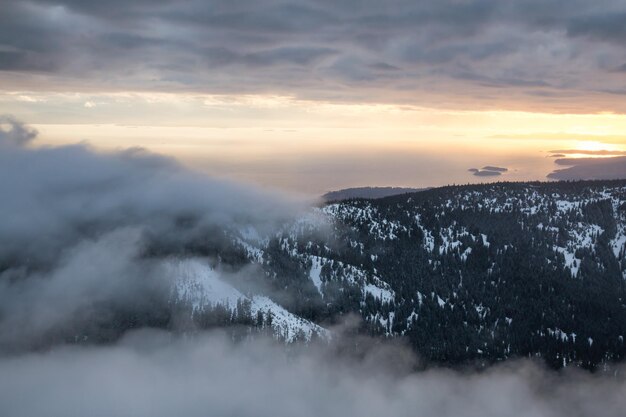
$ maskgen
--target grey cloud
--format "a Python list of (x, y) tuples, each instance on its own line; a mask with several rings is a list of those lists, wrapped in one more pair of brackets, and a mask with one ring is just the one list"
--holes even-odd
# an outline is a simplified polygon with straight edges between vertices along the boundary
[(569, 36), (585, 36), (594, 39), (616, 43), (623, 46), (626, 41), (626, 11), (622, 10), (620, 11), (613, 11), (608, 13), (598, 14), (575, 18), (570, 21), (567, 28)]
[[(139, 149), (133, 149), (105, 154), (96, 152), (85, 145), (72, 145), (53, 148), (32, 148), (8, 147), (0, 152), (0, 189), (12, 198), (0, 201), (0, 213), (3, 219), (0, 225), (0, 260), (9, 259), (14, 253), (29, 253), (35, 261), (38, 253), (53, 254), (56, 248), (62, 248), (66, 239), (78, 239), (83, 224), (95, 230), (108, 231), (127, 226), (172, 227), (180, 217), (195, 217), (199, 225), (276, 222), (299, 205), (285, 197), (226, 181), (219, 181), (185, 169), (174, 160)], [(33, 139), (36, 132), (12, 119), (13, 128), (0, 137), (21, 145)]]
[[(329, 48), (318, 47), (306, 48), (293, 48), (289, 47), (261, 50), (251, 53), (241, 54), (233, 50), (221, 47), (210, 47), (199, 50), (200, 61), (204, 62), (207, 67), (225, 69), (221, 67), (236, 67), (253, 68), (257, 71), (264, 69), (275, 69), (281, 66), (297, 66), (304, 67), (318, 63), (326, 58), (331, 57), (337, 54), (336, 50)], [(180, 68), (180, 64), (176, 67)]]
[[(506, 77), (491, 77), (469, 72), (459, 72), (451, 74), (456, 79), (475, 81), (476, 82), (483, 86), (500, 88), (507, 87), (547, 87), (551, 86), (547, 82), (540, 80), (529, 80)], [(536, 92), (545, 96), (545, 95), (550, 93), (542, 92)], [(532, 91), (530, 94), (534, 94)]]
[(137, 0), (130, 2), (123, 0), (111, 0), (105, 3), (91, 0), (35, 0), (32, 2), (48, 6), (61, 6), (67, 10), (85, 15), (117, 20), (136, 16), (143, 13), (148, 9), (155, 11), (159, 10), (165, 6), (175, 4), (177, 0)]
[(231, 5), (225, 4), (213, 4), (209, 2), (187, 2), (189, 7), (176, 7), (158, 14), (163, 18), (167, 19), (171, 18), (186, 24), (192, 23), (202, 27), (210, 26), (231, 32), (244, 32), (267, 36), (272, 35), (295, 34), (322, 29), (327, 26), (339, 23), (333, 14), (315, 7), (305, 1), (289, 3), (283, 3), (270, 0), (262, 3), (250, 1), (235, 2)]
[[(612, 78), (598, 75), (623, 64), (624, 50), (620, 25), (625, 12), (619, 1), (603, 0), (596, 2), (519, 0), (507, 3), (493, 0), (453, 1), (396, 1), (391, 4), (362, 0), (339, 2), (302, 0), (288, 4), (272, 0), (223, 2), (211, 1), (108, 2), (106, 7), (92, 1), (38, 1), (26, 3), (13, 0), (3, 3), (4, 12), (0, 19), (0, 44), (5, 56), (0, 73), (42, 72), (72, 80), (76, 88), (97, 85), (102, 88), (178, 89), (224, 93), (275, 91), (302, 97), (341, 99), (398, 100), (419, 102), (420, 92), (457, 96), (506, 103), (508, 96), (491, 87), (510, 87), (531, 102), (539, 102), (537, 97), (551, 93), (552, 100), (544, 106), (569, 106), (567, 96), (575, 91), (617, 92), (622, 86), (616, 72)], [(586, 104), (622, 110), (616, 103), (593, 103)]]
[(279, 48), (267, 51), (260, 51), (252, 54), (244, 55), (243, 60), (248, 64), (254, 66), (264, 66), (273, 65), (279, 63), (286, 63), (304, 66), (313, 64), (321, 59), (335, 55), (338, 51), (328, 48)]
[(54, 70), (56, 66), (45, 57), (42, 59), (35, 54), (22, 51), (0, 51), (0, 71), (45, 71), (49, 72)]
[(5, 197), (0, 201), (0, 348), (39, 339), (56, 326), (74, 323), (96, 324), (109, 310), (97, 306), (120, 303), (125, 306), (136, 306), (159, 295), (168, 294), (163, 288), (162, 268), (147, 260), (149, 253), (157, 252), (164, 255), (181, 256), (194, 247), (216, 247), (228, 232), (234, 233), (251, 226), (265, 236), (307, 205), (303, 202), (287, 196), (205, 176), (186, 169), (173, 160), (137, 148), (109, 153), (99, 153), (85, 145), (53, 147), (23, 147), (35, 138), (36, 132), (13, 119), (3, 117), (12, 129), (0, 131), (0, 189)]
[(4, 145), (10, 145), (23, 146), (29, 143), (37, 136), (38, 132), (35, 130), (21, 123), (13, 117), (0, 115), (0, 148)]
[(371, 64), (370, 67), (376, 70), (385, 71), (396, 71), (400, 70), (400, 68), (396, 66), (387, 63), (381, 62), (376, 62), (378, 63)]
[[(141, 306), (151, 300), (160, 300), (165, 306), (169, 289), (167, 277), (157, 262), (144, 259), (141, 252), (144, 244), (141, 230), (128, 228), (113, 231), (95, 239), (85, 238), (73, 247), (66, 247), (58, 259), (54, 268), (29, 272), (22, 269), (11, 268), (0, 273), (0, 349), (13, 351), (30, 348), (44, 342), (53, 343), (58, 340), (49, 334), (64, 335), (66, 330), (70, 333), (76, 329), (95, 328), (110, 319), (109, 314), (115, 309)], [(150, 308), (160, 304), (154, 302)]]
[(130, 335), (115, 345), (88, 348), (62, 347), (47, 352), (0, 358), (0, 413), (14, 417), (42, 415), (55, 416), (99, 415), (112, 417), (129, 415), (158, 417), (176, 415), (193, 416), (330, 416), (404, 416), (442, 417), (463, 415), (469, 417), (543, 416), (547, 417), (622, 416), (626, 401), (623, 395), (626, 385), (620, 369), (616, 376), (582, 374), (569, 369), (558, 375), (550, 373), (529, 362), (507, 363), (480, 373), (436, 370), (414, 373), (393, 370), (411, 367), (411, 358), (399, 348), (370, 344), (362, 349), (360, 362), (340, 353), (333, 347), (318, 346), (287, 350), (268, 341), (234, 343), (219, 333), (203, 334), (195, 337), (173, 338), (167, 334), (143, 331)]

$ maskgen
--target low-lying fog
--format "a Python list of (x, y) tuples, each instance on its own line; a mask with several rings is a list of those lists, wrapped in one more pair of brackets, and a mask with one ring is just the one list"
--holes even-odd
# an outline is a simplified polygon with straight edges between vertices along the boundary
[(286, 416), (357, 416), (361, 417), (442, 416), (492, 417), (521, 416), (623, 416), (626, 405), (626, 381), (622, 378), (595, 376), (578, 372), (551, 373), (528, 362), (505, 363), (480, 373), (470, 373), (436, 370), (413, 374), (400, 371), (402, 364), (411, 365), (410, 355), (399, 348), (370, 347), (356, 360), (338, 353), (332, 346), (286, 350), (267, 341), (257, 340), (235, 344), (220, 333), (209, 333), (189, 338), (173, 338), (163, 333), (140, 331), (112, 346), (96, 347), (59, 347), (45, 353), (34, 353), (0, 359), (0, 414), (4, 416), (107, 416), (187, 416)]

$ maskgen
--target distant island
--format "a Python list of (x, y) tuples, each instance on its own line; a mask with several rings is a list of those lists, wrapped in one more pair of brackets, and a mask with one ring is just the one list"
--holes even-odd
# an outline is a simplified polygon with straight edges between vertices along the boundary
[(508, 172), (508, 168), (493, 166), (485, 166), (481, 169), (473, 168), (468, 169), (468, 171), (473, 173), (474, 176), (485, 177), (495, 176), (499, 176), (506, 172)]
[(424, 191), (429, 188), (388, 187), (356, 187), (354, 188), (350, 188), (334, 191), (327, 192), (326, 194), (322, 195), (323, 200), (327, 202), (330, 201), (336, 201), (354, 198), (376, 199), (402, 194)]

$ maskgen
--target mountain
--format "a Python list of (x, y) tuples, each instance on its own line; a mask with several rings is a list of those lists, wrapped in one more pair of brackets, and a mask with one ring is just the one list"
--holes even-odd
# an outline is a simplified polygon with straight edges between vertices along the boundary
[(325, 193), (322, 197), (325, 202), (337, 201), (355, 198), (377, 199), (396, 195), (422, 191), (426, 189), (424, 188), (387, 187), (358, 187), (354, 188), (349, 188)]
[[(219, 327), (231, 330), (235, 336), (247, 337), (257, 333), (269, 333), (286, 342), (332, 337), (332, 327), (351, 313), (363, 318), (359, 332), (381, 338), (401, 338), (409, 344), (426, 364), (461, 365), (484, 365), (515, 357), (540, 358), (555, 369), (571, 365), (592, 369), (624, 358), (626, 327), (626, 181), (502, 183), (444, 187), (372, 200), (354, 199), (324, 204), (266, 234), (253, 228), (213, 230), (197, 234), (196, 239), (183, 245), (155, 240), (144, 255), (164, 262), (173, 280), (167, 297), (150, 306), (117, 312), (97, 328), (79, 329), (65, 335), (68, 340), (106, 340), (138, 326), (172, 327), (179, 331)], [(102, 328), (111, 332), (104, 338)]]
[(405, 338), (424, 360), (447, 364), (497, 361), (511, 357), (540, 357), (553, 367), (574, 365), (592, 368), (603, 362), (623, 359), (625, 351), (624, 338), (626, 331), (626, 181), (545, 183), (505, 183), (447, 187), (374, 200), (357, 199), (329, 204), (319, 209), (318, 214), (324, 221), (305, 221), (278, 234), (262, 250), (267, 263), (282, 257), (310, 279), (295, 292), (306, 293), (316, 308), (305, 313), (297, 301), (290, 307), (312, 320), (328, 320), (351, 311), (361, 315), (367, 332), (374, 335)]

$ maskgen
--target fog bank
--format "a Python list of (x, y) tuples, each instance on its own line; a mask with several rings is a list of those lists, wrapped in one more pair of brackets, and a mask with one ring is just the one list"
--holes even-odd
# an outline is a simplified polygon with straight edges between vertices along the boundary
[(14, 417), (44, 415), (49, 416), (174, 416), (325, 416), (395, 417), (410, 416), (436, 417), (449, 416), (485, 417), (528, 416), (622, 416), (626, 405), (624, 379), (565, 371), (562, 375), (547, 372), (528, 362), (508, 363), (478, 374), (436, 370), (413, 374), (392, 372), (388, 362), (411, 359), (396, 348), (389, 351), (380, 346), (368, 348), (360, 361), (350, 360), (331, 347), (315, 347), (287, 352), (284, 348), (262, 340), (233, 344), (221, 333), (209, 333), (193, 338), (177, 339), (165, 334), (142, 331), (128, 336), (117, 345), (105, 347), (61, 347), (49, 352), (0, 359), (0, 415)]
[(185, 168), (174, 160), (135, 148), (106, 153), (99, 152), (84, 144), (56, 147), (36, 147), (37, 132), (12, 117), (0, 115), (0, 233), (0, 350), (7, 347), (15, 349), (45, 340), (51, 332), (95, 326), (100, 322), (108, 320), (112, 311), (150, 311), (152, 305), (166, 304), (173, 277), (168, 276), (161, 260), (169, 256), (197, 256), (198, 249), (217, 252), (226, 235), (252, 231), (261, 235), (270, 233), (308, 207), (309, 203), (286, 195), (209, 177)]

